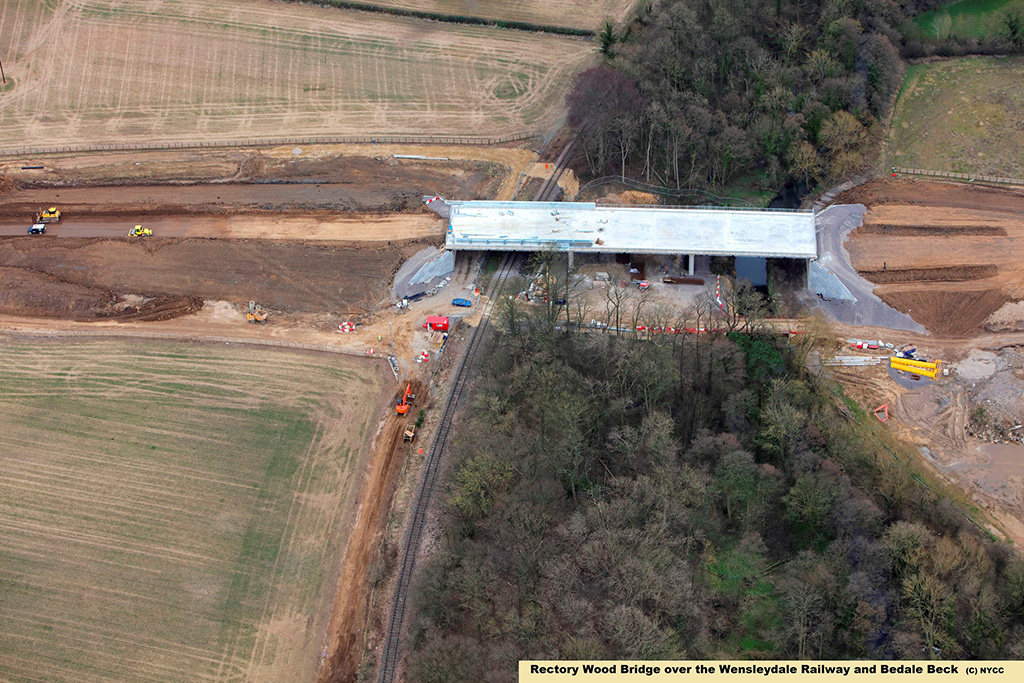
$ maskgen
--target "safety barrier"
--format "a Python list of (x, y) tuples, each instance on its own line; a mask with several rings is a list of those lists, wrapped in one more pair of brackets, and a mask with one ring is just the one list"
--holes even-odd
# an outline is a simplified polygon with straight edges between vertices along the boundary
[(397, 144), (448, 145), (479, 145), (483, 146), (507, 143), (542, 137), (539, 132), (523, 132), (497, 137), (437, 135), (405, 136), (321, 136), (266, 138), (196, 142), (186, 141), (173, 141), (150, 143), (133, 143), (98, 145), (70, 145), (0, 150), (0, 157), (10, 157), (101, 152), (136, 151), (163, 151), (177, 149), (206, 149), (326, 144)]
[(970, 173), (939, 171), (898, 167), (891, 167), (893, 177), (898, 174), (919, 175), (930, 177), (935, 177), (972, 182), (976, 181), (1016, 185), (1024, 185), (1024, 179), (1008, 177), (985, 175)]

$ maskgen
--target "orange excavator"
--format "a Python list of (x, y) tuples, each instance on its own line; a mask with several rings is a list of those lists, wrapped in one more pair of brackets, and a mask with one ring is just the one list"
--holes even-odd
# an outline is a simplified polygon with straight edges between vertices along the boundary
[(403, 415), (407, 414), (410, 408), (410, 403), (415, 399), (415, 395), (411, 391), (411, 383), (409, 383), (405, 391), (400, 399), (396, 401), (396, 414)]

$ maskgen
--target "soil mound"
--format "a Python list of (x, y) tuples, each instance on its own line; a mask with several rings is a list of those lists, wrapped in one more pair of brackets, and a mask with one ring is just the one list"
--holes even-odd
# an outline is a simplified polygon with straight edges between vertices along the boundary
[(654, 205), (659, 203), (658, 197), (654, 194), (633, 190), (626, 190), (617, 194), (609, 194), (597, 200), (600, 203), (624, 204), (635, 205)]
[(997, 266), (989, 264), (985, 265), (950, 267), (869, 270), (860, 271), (865, 278), (877, 284), (882, 284), (916, 282), (957, 282), (977, 280), (996, 276), (998, 272)]
[(1008, 301), (1008, 296), (1000, 290), (990, 289), (967, 291), (956, 289), (939, 289), (934, 287), (925, 290), (911, 289), (907, 290), (883, 288), (877, 292), (881, 299), (891, 306), (907, 313), (915, 320), (934, 333), (950, 336), (968, 336), (979, 331), (983, 322), (995, 311)]
[(857, 232), (863, 235), (873, 234), (878, 235), (921, 237), (960, 236), (1008, 236), (1005, 228), (997, 226), (914, 226), (869, 224), (856, 228)]
[(846, 246), (853, 266), (867, 279), (881, 286), (876, 292), (888, 304), (908, 314), (932, 332), (960, 336), (980, 333), (991, 324), (1016, 326), (1016, 322), (985, 321), (1003, 302), (1024, 299), (1024, 192), (962, 184), (908, 180), (880, 179), (865, 184), (840, 195), (838, 202), (865, 204), (864, 225), (852, 231)]
[(982, 209), (990, 211), (1007, 211), (1024, 214), (1024, 192), (1006, 188), (994, 188), (981, 186), (918, 180), (881, 178), (874, 180), (842, 193), (834, 202), (841, 204), (863, 204), (867, 206), (895, 203), (926, 206), (938, 206), (965, 209)]
[(0, 267), (0, 313), (19, 316), (57, 318), (84, 322), (101, 320), (131, 322), (163, 321), (196, 312), (203, 307), (203, 301), (195, 297), (183, 296), (160, 296), (147, 300), (141, 299), (137, 305), (127, 304), (124, 297), (107, 289), (68, 282), (48, 274), (21, 268)]

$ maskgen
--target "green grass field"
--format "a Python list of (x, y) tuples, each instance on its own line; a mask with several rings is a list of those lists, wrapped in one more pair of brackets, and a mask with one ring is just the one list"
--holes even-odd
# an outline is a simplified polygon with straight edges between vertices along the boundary
[(1017, 177), (1024, 177), (1024, 74), (1024, 58), (994, 58), (983, 57), (961, 59), (909, 66), (895, 110), (886, 148), (887, 166), (900, 166), (936, 170)]
[(951, 36), (982, 39), (998, 34), (1000, 14), (1013, 0), (960, 0), (917, 15), (905, 29), (909, 37), (930, 40), (943, 40)]
[(360, 360), (257, 349), (146, 342), (5, 342), (0, 348), (0, 681), (312, 681), (331, 608), (341, 550), (353, 519), (358, 475), (379, 415), (381, 375)]

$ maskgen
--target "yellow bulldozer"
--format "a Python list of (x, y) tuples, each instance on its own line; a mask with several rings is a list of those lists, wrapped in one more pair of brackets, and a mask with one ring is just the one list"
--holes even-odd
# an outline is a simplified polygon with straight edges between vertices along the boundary
[(37, 223), (54, 223), (59, 222), (62, 213), (55, 207), (51, 207), (45, 210), (41, 210), (37, 213), (36, 220)]
[(152, 229), (144, 228), (140, 225), (137, 225), (129, 231), (128, 235), (131, 237), (145, 237), (154, 235)]
[(250, 301), (248, 304), (248, 308), (246, 317), (248, 322), (253, 324), (258, 323), (262, 324), (266, 323), (268, 315), (266, 311), (254, 301)]

